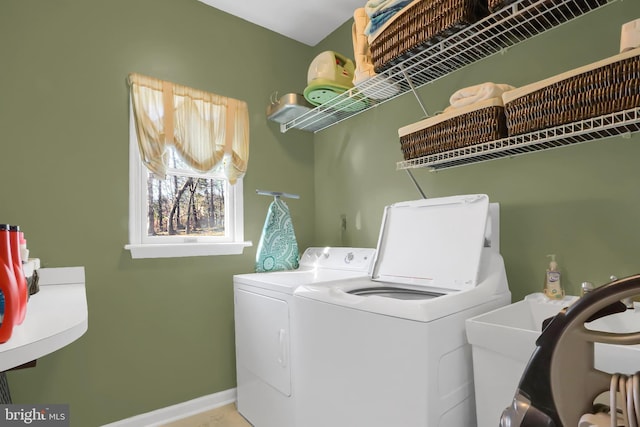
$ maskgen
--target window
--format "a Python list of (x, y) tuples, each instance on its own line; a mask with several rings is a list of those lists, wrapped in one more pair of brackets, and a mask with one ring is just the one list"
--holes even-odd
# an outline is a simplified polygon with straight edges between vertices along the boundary
[[(184, 91), (172, 90), (172, 106), (167, 107), (167, 98), (157, 86), (143, 88), (145, 96), (151, 95), (151, 101), (146, 104), (136, 97), (133, 87), (137, 82), (130, 76), (132, 88), (130, 115), (130, 175), (129, 244), (124, 247), (130, 250), (133, 258), (146, 258), (238, 254), (252, 243), (243, 241), (242, 177), (246, 168), (248, 150), (234, 150), (234, 131), (209, 123), (215, 120), (233, 124), (232, 128), (238, 125), (198, 96), (187, 99), (191, 94), (184, 95)], [(165, 137), (167, 127), (173, 127), (173, 123), (166, 124), (164, 112), (174, 107), (174, 140)], [(235, 132), (241, 145), (246, 134)], [(196, 103), (189, 108), (183, 107), (194, 99)], [(189, 128), (191, 120), (196, 122), (196, 127)], [(201, 131), (203, 122), (206, 132)]]

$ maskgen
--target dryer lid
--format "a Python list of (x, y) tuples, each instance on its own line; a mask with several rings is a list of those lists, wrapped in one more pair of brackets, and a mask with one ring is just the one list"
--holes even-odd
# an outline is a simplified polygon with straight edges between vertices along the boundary
[(487, 195), (478, 194), (428, 199), (397, 203), (386, 207), (378, 241), (377, 254), (371, 279), (376, 281), (417, 285), (452, 290), (462, 290), (476, 285), (487, 219), (489, 202)]

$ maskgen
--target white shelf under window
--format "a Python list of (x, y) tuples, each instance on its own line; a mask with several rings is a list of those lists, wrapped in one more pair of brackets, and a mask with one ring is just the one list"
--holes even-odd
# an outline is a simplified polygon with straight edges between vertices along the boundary
[(240, 242), (204, 243), (187, 243), (165, 244), (131, 244), (125, 245), (125, 249), (130, 251), (132, 259), (155, 258), (166, 258), (221, 255), (238, 255), (243, 253), (244, 248), (252, 246), (252, 242), (248, 241)]
[[(414, 55), (365, 83), (360, 89), (371, 96), (366, 96), (357, 88), (352, 89), (286, 123), (281, 123), (281, 132), (295, 129), (319, 131), (367, 110), (434, 81), (464, 67), (508, 48), (608, 4), (616, 0), (519, 0), (502, 9)], [(391, 85), (399, 90), (395, 95), (385, 98), (383, 94)]]
[(433, 170), (438, 170), (496, 159), (515, 156), (522, 154), (581, 143), (614, 136), (623, 136), (640, 131), (640, 107), (597, 117), (525, 134), (506, 138), (426, 156), (397, 163), (397, 169), (426, 168)]

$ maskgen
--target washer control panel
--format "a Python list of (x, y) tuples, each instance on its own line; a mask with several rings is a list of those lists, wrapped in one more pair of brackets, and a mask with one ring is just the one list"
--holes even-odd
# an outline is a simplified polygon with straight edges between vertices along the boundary
[(375, 254), (375, 249), (371, 248), (330, 247), (310, 247), (304, 252), (300, 261), (300, 266), (308, 268), (319, 268), (360, 271), (364, 272), (368, 272), (373, 263)]

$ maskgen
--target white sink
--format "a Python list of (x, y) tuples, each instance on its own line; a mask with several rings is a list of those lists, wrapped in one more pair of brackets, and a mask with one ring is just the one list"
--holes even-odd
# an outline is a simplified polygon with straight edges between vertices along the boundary
[[(628, 375), (633, 374), (640, 370), (640, 345), (609, 345), (596, 343), (595, 348), (595, 368), (608, 373), (623, 373)], [(640, 332), (640, 306), (636, 303), (635, 309), (612, 315), (596, 320), (585, 325), (587, 329), (609, 332), (621, 333)]]
[[(467, 320), (466, 325), (467, 338), (472, 347), (478, 427), (497, 425), (502, 412), (511, 402), (521, 377), (536, 346), (535, 342), (541, 333), (542, 321), (557, 314), (560, 310), (576, 301), (578, 297), (567, 297), (560, 301), (549, 301), (541, 292), (528, 296), (523, 300)], [(595, 368), (608, 373), (618, 373), (632, 374), (640, 370), (640, 345), (622, 346), (595, 343)], [(610, 332), (640, 332), (640, 305), (635, 309), (602, 318), (585, 325), (588, 329)]]

